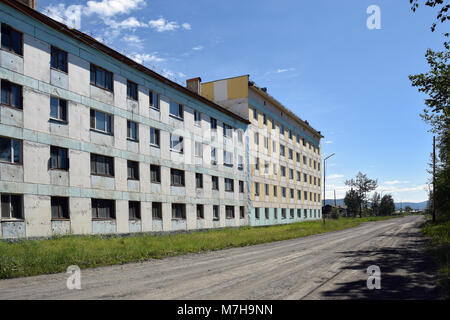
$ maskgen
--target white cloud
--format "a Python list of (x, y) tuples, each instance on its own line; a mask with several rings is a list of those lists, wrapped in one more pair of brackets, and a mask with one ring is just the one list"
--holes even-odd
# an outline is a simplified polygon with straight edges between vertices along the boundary
[(325, 177), (328, 179), (337, 179), (342, 178), (345, 176), (341, 174), (332, 174), (332, 175)]
[(131, 43), (139, 44), (142, 43), (143, 40), (137, 36), (135, 35), (129, 35), (125, 36), (121, 39), (124, 41)]
[(391, 180), (393, 181), (386, 181), (385, 184), (388, 185), (404, 184), (409, 183), (409, 181)]
[(141, 7), (146, 4), (144, 0), (103, 0), (101, 1), (88, 1), (84, 10), (85, 15), (97, 14), (103, 17), (110, 17), (114, 16), (118, 14), (126, 14)]
[(156, 53), (152, 54), (143, 54), (135, 53), (130, 55), (130, 58), (138, 63), (143, 64), (141, 63), (148, 62), (156, 62), (156, 63), (165, 61), (164, 60), (164, 59), (157, 56)]
[(192, 50), (199, 51), (203, 49), (204, 47), (202, 45), (198, 45), (198, 46), (193, 47)]
[(55, 6), (49, 6), (44, 9), (46, 14), (51, 18), (55, 20), (65, 24), (69, 27), (79, 29), (81, 28), (81, 18), (83, 6), (81, 5), (71, 5), (66, 8), (64, 4), (59, 4)]
[(157, 32), (171, 31), (175, 30), (179, 28), (179, 26), (177, 23), (177, 22), (172, 21), (170, 22), (164, 18), (162, 17), (158, 18), (160, 19), (154, 20), (150, 20), (149, 22), (149, 26), (157, 30)]
[(285, 69), (277, 69), (276, 73), (284, 73), (289, 71), (293, 71), (296, 69), (294, 68), (289, 68)]
[(325, 141), (325, 144), (332, 144), (334, 142), (332, 141)]
[(183, 23), (182, 25), (182, 29), (183, 28), (186, 30), (191, 30), (192, 29), (191, 24), (187, 23)]

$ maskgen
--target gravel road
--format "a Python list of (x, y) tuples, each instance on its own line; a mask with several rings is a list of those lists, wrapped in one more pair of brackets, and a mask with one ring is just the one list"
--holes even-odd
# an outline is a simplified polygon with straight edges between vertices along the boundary
[[(425, 219), (419, 215), (382, 221), (366, 223), (354, 228), (296, 239), (200, 254), (192, 254), (145, 262), (83, 270), (81, 272), (81, 290), (68, 290), (65, 283), (69, 275), (64, 273), (6, 280), (0, 280), (0, 299), (231, 299), (416, 299), (432, 299), (437, 297), (433, 267), (425, 257), (424, 250), (425, 242), (418, 227)], [(381, 271), (381, 290), (368, 290), (367, 285), (367, 268), (372, 265), (378, 265)]]

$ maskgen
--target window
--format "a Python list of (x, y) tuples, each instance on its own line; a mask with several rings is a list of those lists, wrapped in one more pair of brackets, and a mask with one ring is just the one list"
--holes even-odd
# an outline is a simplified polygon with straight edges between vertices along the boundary
[(237, 132), (238, 142), (242, 144), (243, 142), (243, 134), (244, 134), (242, 129), (238, 129)]
[(302, 142), (303, 146), (306, 147), (306, 141), (303, 137)]
[(22, 87), (23, 86), (18, 85), (2, 79), (1, 82), (1, 104), (21, 109), (23, 108)]
[(260, 219), (260, 215), (259, 208), (255, 208), (255, 217), (256, 219)]
[(179, 153), (183, 153), (183, 137), (171, 134), (170, 137), (170, 145), (171, 151), (174, 151)]
[(217, 221), (220, 220), (219, 207), (219, 205), (213, 205), (213, 220)]
[(0, 161), (11, 163), (20, 164), (22, 163), (22, 141), (4, 137), (0, 137)]
[(293, 169), (289, 169), (289, 179), (292, 180), (294, 179), (294, 170)]
[(244, 193), (244, 181), (241, 181), (240, 179), (239, 184), (239, 191), (240, 193)]
[(265, 208), (265, 219), (267, 219), (268, 221), (269, 217), (269, 208)]
[(274, 210), (274, 219), (278, 219), (278, 210), (276, 207)]
[(239, 170), (243, 170), (244, 165), (243, 161), (244, 163), (244, 159), (242, 155), (239, 155), (238, 158), (238, 168)]
[(290, 129), (288, 135), (290, 140), (292, 140), (292, 132)]
[(304, 209), (304, 217), (306, 220), (307, 216), (307, 209)]
[(137, 101), (138, 99), (138, 85), (135, 83), (129, 80), (127, 80), (127, 98)]
[(114, 175), (114, 158), (106, 156), (95, 154), (91, 154), (91, 174), (96, 175), (101, 175), (113, 177)]
[(131, 180), (139, 180), (139, 162), (127, 160), (127, 167), (128, 179)]
[(186, 219), (186, 208), (185, 204), (172, 204), (172, 219)]
[(273, 174), (276, 175), (277, 175), (277, 165), (275, 164), (273, 164)]
[(276, 153), (277, 148), (277, 144), (276, 141), (273, 141), (273, 143), (272, 150), (273, 148), (272, 152), (275, 153)]
[(286, 198), (286, 188), (285, 187), (281, 187), (282, 197), (285, 198)]
[(130, 201), (128, 202), (129, 206), (129, 220), (140, 220), (141, 218), (140, 202), (138, 201)]
[(259, 158), (255, 158), (255, 170), (259, 170)]
[(293, 150), (291, 149), (288, 150), (289, 159), (292, 160), (293, 160)]
[(225, 178), (225, 191), (228, 192), (233, 192), (234, 190), (234, 181), (233, 179)]
[(283, 125), (280, 125), (279, 127), (280, 131), (280, 135), (284, 136), (284, 129)]
[(297, 217), (300, 218), (301, 218), (301, 209), (297, 209)]
[(194, 111), (194, 124), (197, 126), (201, 126), (201, 113), (198, 111)]
[(300, 153), (297, 152), (296, 155), (296, 161), (299, 162), (300, 162)]
[(304, 201), (307, 201), (308, 199), (308, 192), (306, 191), (304, 191)]
[(8, 25), (2, 23), (1, 28), (1, 45), (2, 49), (10, 51), (21, 56), (23, 55), (23, 37), (22, 33), (12, 28)]
[(210, 120), (211, 131), (212, 130), (216, 130), (217, 128), (217, 121), (216, 119), (211, 117)]
[(230, 166), (234, 165), (233, 164), (233, 153), (228, 151), (224, 151), (224, 164)]
[(95, 219), (115, 219), (115, 204), (114, 200), (96, 199), (91, 199), (92, 213), (92, 218)]
[(301, 174), (298, 170), (297, 173), (297, 182), (301, 182)]
[(285, 157), (285, 146), (284, 145), (280, 145), (280, 156)]
[(6, 219), (23, 219), (23, 196), (21, 195), (5, 194), (1, 194), (1, 218)]
[(149, 103), (150, 107), (154, 108), (155, 109), (159, 110), (159, 94), (153, 91), (149, 91)]
[(269, 142), (268, 137), (264, 137), (264, 148), (267, 149), (268, 149), (268, 140)]
[(107, 114), (93, 109), (91, 109), (90, 112), (90, 127), (95, 130), (110, 134), (112, 134), (112, 122), (113, 120), (112, 115)]
[(253, 116), (254, 120), (257, 120), (258, 118), (258, 114), (256, 109), (254, 107), (253, 112)]
[(303, 164), (306, 165), (307, 164), (307, 160), (306, 156), (303, 156)]
[(282, 210), (282, 219), (286, 219), (286, 210), (284, 207)]
[(183, 105), (173, 101), (170, 101), (169, 112), (170, 115), (179, 119), (183, 119)]
[(223, 131), (224, 137), (232, 138), (232, 134), (233, 130), (231, 126), (224, 123), (223, 126)]
[(201, 157), (203, 156), (203, 152), (201, 151), (203, 151), (202, 144), (201, 142), (195, 142), (195, 156), (197, 157)]
[(290, 209), (290, 218), (293, 219), (294, 219), (295, 215), (295, 213), (294, 209)]
[(128, 120), (127, 121), (127, 138), (130, 140), (134, 141), (138, 141), (138, 124), (135, 122)]
[(259, 133), (255, 132), (254, 135), (254, 143), (255, 145), (259, 145)]
[(263, 124), (266, 125), (267, 125), (267, 119), (266, 114), (263, 114)]
[(196, 173), (196, 188), (203, 188), (203, 174), (199, 173)]
[(68, 65), (67, 52), (64, 51), (52, 46), (51, 49), (51, 68), (56, 69), (65, 73), (69, 72), (68, 71)]
[(272, 122), (272, 129), (275, 130), (276, 129), (276, 125), (274, 120), (270, 121)]
[(90, 67), (90, 82), (91, 84), (104, 89), (111, 91), (113, 91), (113, 73), (95, 65), (91, 64)]
[(171, 169), (171, 185), (174, 186), (185, 186), (185, 175), (184, 171), (175, 169)]
[(294, 189), (290, 189), (290, 198), (293, 199), (294, 199), (295, 193), (294, 194)]
[(66, 122), (67, 120), (67, 101), (62, 99), (61, 99), (51, 96), (50, 99), (50, 118), (54, 120), (62, 121)]
[(304, 173), (303, 177), (304, 176), (303, 182), (306, 183), (307, 183), (307, 174)]
[(255, 189), (255, 196), (259, 196), (260, 194), (260, 186), (258, 182), (256, 182), (254, 183)]
[(51, 197), (51, 209), (52, 219), (69, 219), (69, 198), (67, 197)]
[(159, 202), (153, 202), (152, 205), (152, 218), (157, 220), (161, 220), (162, 218), (162, 204)]
[(274, 185), (273, 187), (274, 197), (277, 197), (277, 186)]
[(212, 165), (216, 165), (217, 163), (217, 159), (216, 148), (212, 147), (211, 148), (211, 163)]
[(297, 200), (300, 201), (301, 199), (301, 190), (297, 190)]
[(150, 165), (151, 181), (151, 183), (161, 183), (161, 169), (159, 165)]
[(204, 219), (204, 205), (200, 204), (198, 204), (196, 205), (197, 219)]
[(269, 196), (269, 185), (267, 184), (265, 184), (265, 195), (268, 196)]
[(54, 146), (50, 146), (50, 169), (54, 169), (67, 170), (69, 169), (68, 149)]
[(234, 206), (226, 206), (226, 217), (227, 219), (231, 219), (235, 218)]
[(240, 206), (240, 219), (245, 219), (245, 208), (244, 206)]
[(265, 175), (269, 174), (269, 162), (265, 161), (264, 166), (264, 174), (267, 174)]
[(219, 184), (218, 177), (216, 176), (212, 176), (212, 190), (219, 190)]
[(156, 147), (160, 147), (160, 130), (155, 128), (150, 127), (150, 145)]
[(280, 166), (281, 176), (284, 177), (286, 176), (286, 167), (284, 166)]

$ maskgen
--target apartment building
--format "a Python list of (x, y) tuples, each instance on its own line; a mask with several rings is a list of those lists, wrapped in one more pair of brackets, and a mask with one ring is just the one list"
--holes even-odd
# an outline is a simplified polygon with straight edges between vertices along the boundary
[(201, 83), (201, 92), (203, 96), (221, 105), (229, 110), (250, 121), (249, 130), (249, 150), (248, 154), (250, 191), (249, 221), (250, 225), (265, 225), (286, 223), (321, 218), (321, 154), (320, 139), (324, 137), (317, 131), (274, 98), (267, 93), (267, 88), (260, 88), (251, 81), (247, 75), (209, 82)]
[[(0, 238), (43, 237), (59, 234), (100, 234), (184, 230), (247, 225), (248, 221), (248, 180), (245, 132), (249, 124), (248, 117), (243, 117), (154, 72), (111, 49), (85, 34), (61, 24), (15, 0), (0, 0), (1, 45), (0, 58), (1, 101), (0, 106), (0, 191), (1, 199)], [(314, 156), (305, 148), (304, 155)]]

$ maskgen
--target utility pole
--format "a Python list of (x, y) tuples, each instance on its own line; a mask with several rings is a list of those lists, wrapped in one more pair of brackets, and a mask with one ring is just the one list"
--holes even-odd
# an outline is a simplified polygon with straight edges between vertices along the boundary
[(336, 197), (336, 193), (334, 189), (334, 202), (336, 208), (337, 206)]
[[(326, 204), (326, 160), (332, 157), (332, 156), (336, 154), (334, 153), (328, 156), (329, 157), (324, 158), (324, 163), (323, 167), (324, 175), (323, 185), (324, 191), (323, 201), (324, 203), (323, 208)], [(325, 225), (325, 216), (322, 211), (323, 222)]]
[(433, 224), (436, 220), (436, 215), (435, 196), (435, 177), (436, 161), (435, 142), (435, 136), (433, 136), (433, 192), (432, 196), (433, 196), (432, 202), (433, 200), (432, 218)]

